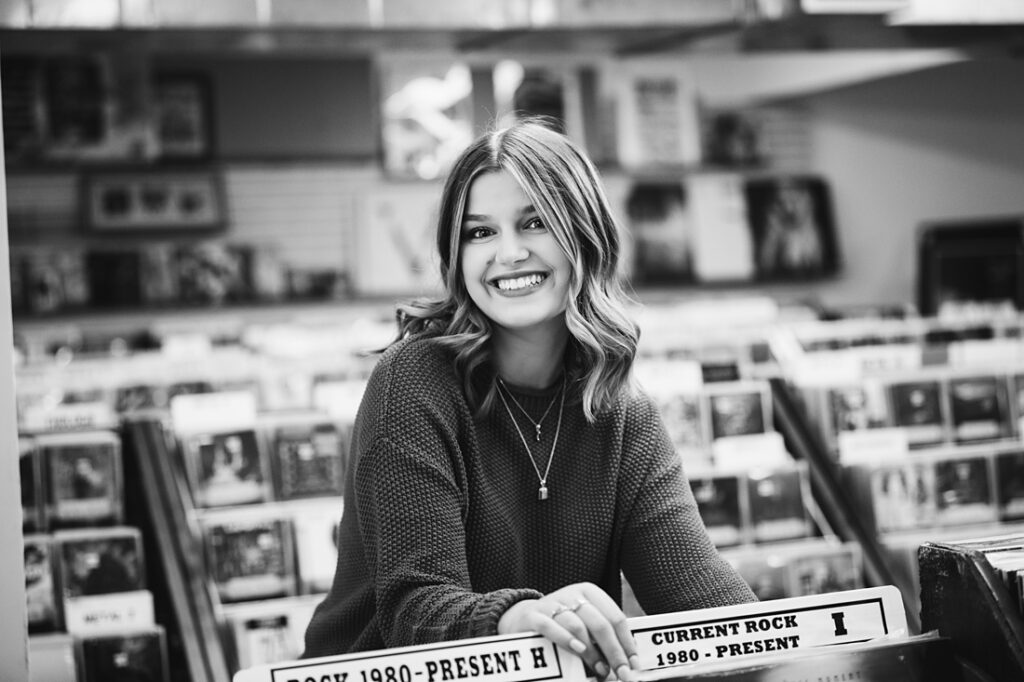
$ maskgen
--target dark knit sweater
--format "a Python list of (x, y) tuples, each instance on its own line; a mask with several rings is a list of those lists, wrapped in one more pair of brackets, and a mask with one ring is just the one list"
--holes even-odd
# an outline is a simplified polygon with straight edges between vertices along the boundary
[[(499, 616), (519, 599), (536, 598), (571, 583), (592, 581), (621, 603), (621, 569), (646, 613), (672, 612), (755, 600), (753, 593), (710, 543), (688, 484), (653, 402), (645, 396), (622, 397), (614, 408), (589, 425), (578, 402), (566, 402), (560, 435), (547, 482), (551, 497), (538, 501), (538, 478), (506, 410), (500, 405), (487, 419), (474, 420), (453, 367), (453, 353), (434, 341), (421, 339), (397, 343), (383, 354), (371, 375), (352, 433), (352, 451), (339, 536), (339, 556), (333, 587), (315, 612), (306, 634), (306, 657), (497, 634)], [(517, 414), (540, 470), (545, 470), (559, 412), (557, 403), (544, 421), (542, 442), (534, 442), (529, 422)], [(560, 384), (542, 391), (513, 388), (517, 400), (536, 420), (560, 389)]]

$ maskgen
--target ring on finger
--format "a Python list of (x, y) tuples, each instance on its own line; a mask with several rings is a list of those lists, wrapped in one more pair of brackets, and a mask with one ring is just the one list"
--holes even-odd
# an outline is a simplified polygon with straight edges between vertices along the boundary
[(590, 603), (587, 599), (580, 597), (574, 606), (567, 608), (571, 611), (575, 613), (581, 608)]
[(556, 608), (552, 612), (549, 617), (553, 619), (559, 615), (565, 612), (574, 610), (569, 606), (563, 603), (559, 602)]

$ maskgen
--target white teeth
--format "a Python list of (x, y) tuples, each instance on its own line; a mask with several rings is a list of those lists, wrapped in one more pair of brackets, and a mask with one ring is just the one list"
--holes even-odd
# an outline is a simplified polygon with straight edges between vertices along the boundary
[(539, 284), (544, 280), (544, 276), (537, 274), (530, 275), (509, 279), (499, 279), (496, 283), (499, 289), (506, 291), (511, 291), (525, 288), (531, 286), (535, 286)]

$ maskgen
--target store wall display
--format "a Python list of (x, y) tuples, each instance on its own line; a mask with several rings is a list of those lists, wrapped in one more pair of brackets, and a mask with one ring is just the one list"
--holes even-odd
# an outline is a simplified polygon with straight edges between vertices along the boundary
[(210, 230), (223, 227), (227, 219), (221, 178), (216, 172), (191, 170), (161, 171), (139, 169), (131, 173), (99, 172), (85, 175), (84, 198), (85, 220), (90, 229), (99, 232), (151, 232), (155, 230)]
[(230, 518), (205, 515), (203, 529), (207, 560), (214, 586), (223, 602), (233, 602), (289, 596), (297, 593), (297, 582), (293, 554), (293, 537), (290, 519), (254, 510), (247, 513), (235, 514)]
[(50, 536), (42, 534), (31, 534), (24, 537), (25, 588), (27, 604), (28, 629), (30, 634), (56, 631), (61, 627), (60, 614), (55, 577), (53, 544)]

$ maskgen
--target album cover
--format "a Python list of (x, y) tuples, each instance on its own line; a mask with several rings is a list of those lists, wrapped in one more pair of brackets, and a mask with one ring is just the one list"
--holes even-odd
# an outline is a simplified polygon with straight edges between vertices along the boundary
[(713, 439), (726, 437), (764, 433), (767, 429), (768, 419), (766, 406), (767, 402), (766, 392), (762, 389), (738, 386), (733, 389), (709, 392), (708, 396)]
[(25, 588), (27, 603), (28, 631), (32, 634), (59, 630), (59, 612), (54, 577), (52, 544), (50, 536), (37, 534), (24, 536), (24, 556)]
[(296, 579), (293, 562), (294, 552), (291, 523), (288, 519), (251, 517), (209, 522), (204, 531), (210, 574), (222, 601), (231, 602), (287, 596), (296, 593)]
[(122, 516), (121, 445), (116, 433), (105, 432), (42, 435), (37, 440), (47, 478), (48, 518), (52, 525), (69, 525), (117, 520)]
[(141, 410), (166, 408), (168, 404), (167, 392), (166, 387), (152, 384), (139, 383), (120, 386), (115, 390), (115, 410), (119, 413), (127, 413)]
[(865, 385), (829, 389), (828, 396), (833, 434), (843, 432), (882, 427), (886, 425), (887, 411), (883, 395), (879, 392), (872, 391)]
[(1009, 401), (1014, 420), (1015, 432), (1019, 438), (1024, 438), (1024, 374), (1016, 374), (1011, 376), (1009, 381), (1010, 391)]
[(19, 437), (18, 441), (19, 449), (19, 465), (23, 531), (35, 531), (43, 529), (43, 515), (44, 503), (40, 495), (42, 491), (41, 480), (41, 460), (34, 439), (27, 437)]
[(981, 376), (977, 377), (951, 379), (948, 386), (950, 403), (950, 409), (954, 438), (960, 442), (995, 439), (1009, 436), (1011, 432), (1011, 422), (1008, 409), (1005, 383), (995, 376)]
[(937, 510), (935, 468), (932, 462), (908, 462), (898, 464), (873, 466), (869, 471), (872, 507), (878, 532), (882, 532), (931, 526), (935, 523)]
[(257, 665), (298, 659), (304, 649), (304, 634), (319, 599), (301, 597), (243, 604), (229, 604), (224, 607), (224, 613), (234, 640), (239, 668), (243, 669)]
[(79, 640), (80, 671), (79, 682), (166, 682), (170, 679), (165, 630), (161, 626), (155, 625), (145, 628), (122, 633), (84, 637)]
[(790, 572), (793, 583), (791, 592), (792, 596), (798, 596), (836, 592), (864, 587), (862, 576), (861, 558), (858, 545), (847, 544), (842, 546), (826, 548), (819, 552), (794, 556), (790, 563)]
[(751, 524), (755, 541), (767, 541), (805, 537), (811, 530), (804, 502), (804, 480), (805, 474), (803, 468), (794, 468), (769, 471), (753, 471), (748, 474), (747, 483)]
[(141, 535), (137, 528), (127, 527), (109, 527), (59, 531), (53, 535), (59, 558), (59, 572), (61, 593), (65, 599), (85, 596), (145, 590), (145, 576)]
[(741, 495), (743, 479), (740, 475), (694, 475), (690, 477), (690, 485), (700, 513), (712, 541), (716, 546), (721, 547), (738, 544), (743, 540), (745, 526), (743, 522)]
[(191, 380), (171, 383), (167, 388), (167, 392), (166, 405), (169, 405), (171, 400), (175, 397), (181, 395), (190, 395), (214, 392), (214, 387), (209, 381), (203, 380)]
[(787, 176), (767, 178), (748, 178), (744, 186), (748, 217), (755, 250), (756, 274), (758, 279), (807, 279), (832, 274), (838, 270), (839, 262), (829, 187), (822, 178), (809, 176)]
[(330, 504), (311, 504), (295, 506), (292, 511), (292, 518), (295, 540), (297, 560), (297, 570), (300, 592), (307, 594), (326, 593), (331, 586), (338, 559), (338, 528), (342, 511), (342, 507), (340, 497)]
[(894, 425), (906, 428), (909, 446), (916, 447), (932, 445), (946, 441), (946, 434), (942, 404), (942, 385), (937, 381), (919, 381), (921, 382), (898, 383), (890, 385), (890, 392), (893, 408)]
[(681, 182), (647, 182), (638, 182), (633, 186), (626, 200), (626, 212), (629, 229), (634, 241), (634, 254), (633, 281), (644, 284), (675, 283), (693, 281), (691, 244), (693, 240), (692, 219), (688, 207), (686, 185)]
[(210, 507), (261, 502), (269, 498), (268, 484), (264, 475), (264, 464), (260, 445), (255, 431), (250, 428), (237, 431), (193, 435), (184, 437), (183, 447), (196, 507)]
[(282, 424), (273, 429), (271, 436), (271, 449), (277, 486), (277, 498), (283, 500), (341, 494), (344, 476), (346, 446), (342, 435), (333, 423), (313, 418), (289, 424)]
[(995, 522), (998, 517), (998, 511), (993, 499), (990, 483), (989, 457), (972, 457), (943, 460), (935, 463), (935, 470), (937, 495), (936, 499), (937, 511), (936, 522), (943, 525), (971, 523)]
[(686, 457), (686, 453), (703, 452), (708, 449), (703, 416), (703, 404), (702, 397), (698, 394), (679, 393), (671, 396), (663, 396), (658, 398), (659, 410), (668, 433), (676, 449)]
[(1024, 518), (1024, 449), (996, 454), (995, 460), (997, 489), (997, 506), (1001, 520), (1011, 520)]

